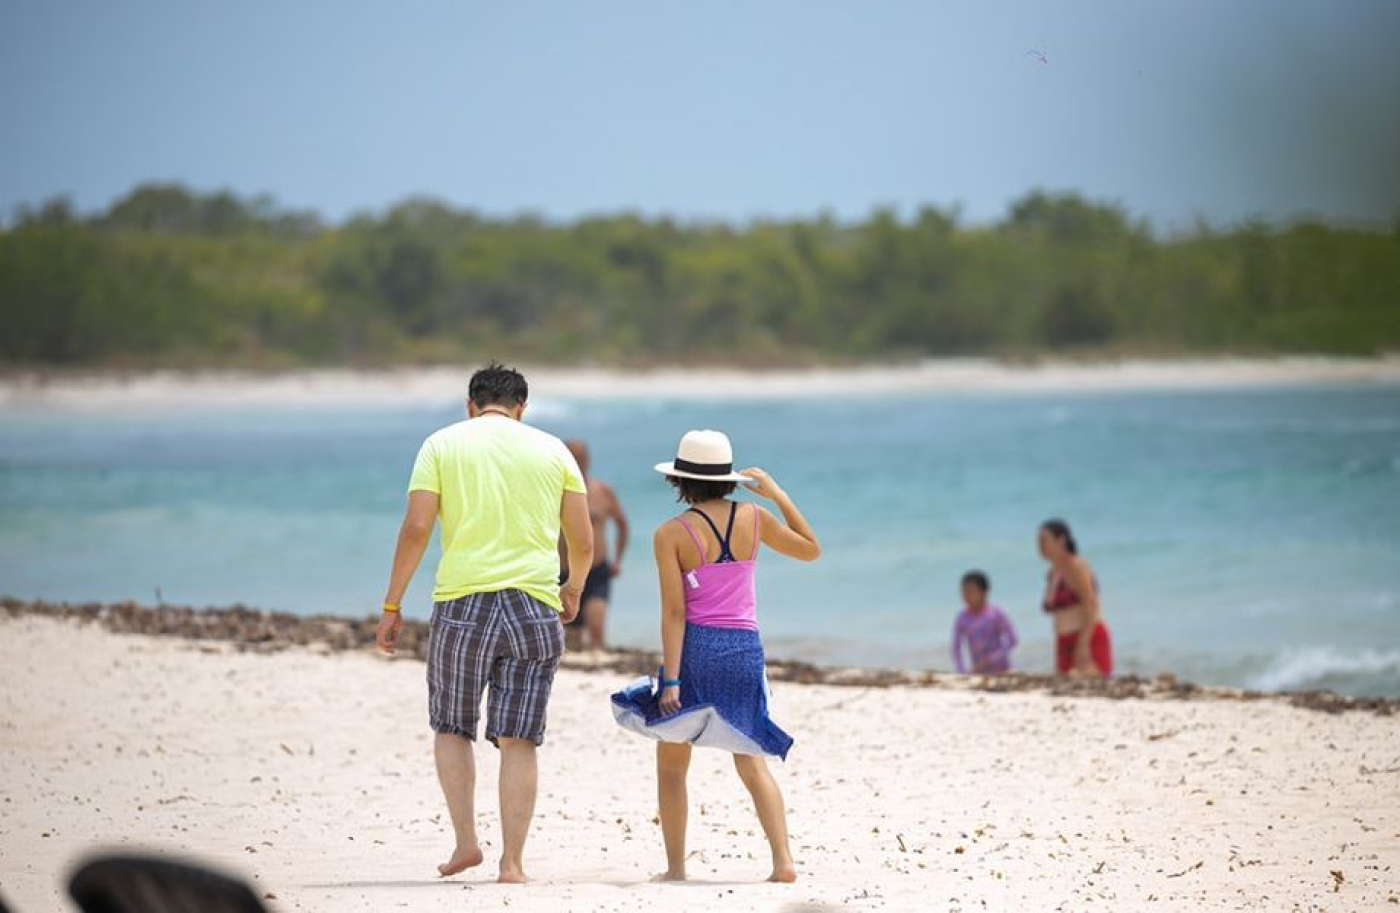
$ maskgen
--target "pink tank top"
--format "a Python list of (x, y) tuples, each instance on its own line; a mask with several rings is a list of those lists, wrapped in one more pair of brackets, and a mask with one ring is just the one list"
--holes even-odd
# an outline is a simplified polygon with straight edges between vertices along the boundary
[(713, 563), (706, 562), (706, 548), (692, 527), (681, 518), (676, 520), (684, 527), (696, 546), (701, 560), (700, 566), (683, 574), (687, 623), (710, 627), (757, 630), (755, 581), (756, 559), (759, 546), (759, 512), (754, 508), (754, 556), (744, 561), (735, 559), (729, 547), (737, 504), (731, 508), (729, 528), (723, 538), (707, 516), (700, 514), (714, 532), (721, 548), (719, 559)]

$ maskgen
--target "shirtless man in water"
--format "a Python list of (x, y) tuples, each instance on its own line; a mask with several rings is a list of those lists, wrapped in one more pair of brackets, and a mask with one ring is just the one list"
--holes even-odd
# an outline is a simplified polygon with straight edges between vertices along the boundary
[[(604, 650), (606, 617), (609, 604), (611, 580), (621, 573), (622, 560), (628, 544), (629, 526), (620, 502), (613, 488), (590, 475), (590, 454), (587, 446), (582, 440), (574, 439), (565, 443), (584, 475), (588, 490), (588, 504), (595, 546), (594, 563), (584, 582), (578, 617), (567, 626), (569, 635), (581, 641), (580, 628), (587, 631), (587, 646), (594, 651)], [(610, 520), (615, 525), (615, 549), (609, 550), (605, 531)]]

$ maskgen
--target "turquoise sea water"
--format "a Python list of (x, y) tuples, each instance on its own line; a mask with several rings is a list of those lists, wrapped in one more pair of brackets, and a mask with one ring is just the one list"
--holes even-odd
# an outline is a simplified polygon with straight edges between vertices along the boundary
[[(649, 532), (677, 509), (652, 467), (690, 427), (720, 427), (732, 434), (741, 463), (765, 466), (796, 497), (820, 533), (826, 553), (814, 566), (761, 557), (760, 621), (771, 655), (817, 661), (945, 669), (960, 572), (977, 566), (992, 575), (994, 600), (1010, 613), (1023, 638), (1016, 665), (1036, 671), (1050, 666), (1049, 622), (1037, 608), (1044, 569), (1033, 548), (1036, 525), (1050, 515), (1068, 517), (1099, 576), (1121, 670), (1170, 670), (1202, 682), (1269, 688), (1331, 687), (1349, 693), (1400, 695), (1400, 386), (1339, 386), (1219, 392), (960, 394), (730, 401), (544, 401), (533, 410), (536, 425), (591, 442), (597, 475), (615, 484), (634, 522), (634, 544), (615, 588), (611, 633), (616, 642), (652, 646), (659, 635)], [(173, 410), (142, 415), (0, 414), (0, 592), (23, 597), (154, 601), (202, 605), (246, 604), (295, 612), (361, 614), (378, 609), (411, 462), (421, 437), (460, 416), (458, 405), (438, 409)], [(415, 583), (409, 614), (427, 615), (430, 566)]]

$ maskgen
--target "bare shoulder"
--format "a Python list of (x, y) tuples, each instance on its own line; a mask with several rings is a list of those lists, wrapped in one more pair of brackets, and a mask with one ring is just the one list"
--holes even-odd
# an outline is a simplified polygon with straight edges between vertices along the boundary
[(685, 535), (678, 518), (673, 517), (660, 524), (656, 529), (654, 535), (654, 543), (659, 547), (663, 545), (677, 545)]
[(1087, 561), (1083, 557), (1075, 556), (1069, 564), (1066, 575), (1070, 584), (1077, 584), (1082, 587), (1091, 585), (1093, 576), (1092, 569)]

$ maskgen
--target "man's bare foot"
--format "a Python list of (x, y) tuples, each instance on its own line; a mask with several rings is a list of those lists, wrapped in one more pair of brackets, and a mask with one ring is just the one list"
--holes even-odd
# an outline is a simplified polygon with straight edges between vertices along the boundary
[(687, 877), (684, 869), (678, 872), (668, 871), (653, 876), (650, 880), (653, 883), (680, 882), (686, 881)]
[(770, 882), (781, 883), (795, 883), (797, 879), (796, 867), (791, 863), (781, 865), (775, 865), (773, 872), (767, 880)]
[(483, 851), (478, 846), (457, 847), (448, 861), (437, 867), (441, 877), (450, 877), (482, 863), (484, 859)]
[(523, 884), (529, 881), (529, 880), (521, 868), (502, 866), (499, 872), (498, 879), (498, 883), (505, 884)]

